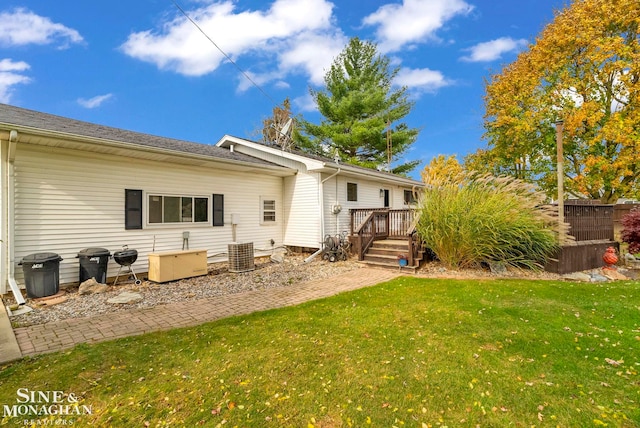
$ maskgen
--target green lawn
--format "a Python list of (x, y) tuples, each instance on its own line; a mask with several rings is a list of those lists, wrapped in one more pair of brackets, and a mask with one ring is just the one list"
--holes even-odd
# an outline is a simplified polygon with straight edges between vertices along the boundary
[[(91, 407), (83, 415), (50, 418), (71, 420), (77, 426), (153, 427), (158, 426), (415, 427), (525, 427), (536, 426), (587, 427), (591, 426), (640, 427), (640, 283), (632, 281), (602, 284), (511, 280), (437, 280), (405, 277), (377, 286), (294, 307), (227, 319), (197, 327), (124, 339), (25, 360), (3, 368), (0, 377), (0, 406), (13, 406), (21, 399), (16, 390), (63, 391), (79, 398), (81, 404)], [(22, 426), (26, 417), (4, 418), (3, 423)]]

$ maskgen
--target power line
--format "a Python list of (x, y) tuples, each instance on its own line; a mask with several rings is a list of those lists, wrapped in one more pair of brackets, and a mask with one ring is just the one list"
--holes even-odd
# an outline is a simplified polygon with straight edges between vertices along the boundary
[(261, 87), (241, 68), (234, 62), (230, 56), (226, 54), (206, 32), (193, 20), (175, 0), (172, 0), (173, 3), (180, 12), (202, 33), (223, 55), (226, 59), (234, 65), (241, 74), (267, 98), (274, 104), (277, 105), (277, 102)]

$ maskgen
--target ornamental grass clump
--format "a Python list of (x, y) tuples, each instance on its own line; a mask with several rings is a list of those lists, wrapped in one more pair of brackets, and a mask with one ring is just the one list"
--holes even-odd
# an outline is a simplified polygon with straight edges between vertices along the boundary
[(448, 177), (446, 181), (434, 176), (422, 176), (427, 185), (419, 201), (419, 216), (417, 231), (425, 243), (448, 268), (469, 268), (478, 267), (484, 262), (501, 262), (511, 266), (538, 269), (544, 266), (546, 260), (559, 246), (560, 238), (569, 239), (564, 227), (561, 238), (558, 232), (557, 212), (553, 207), (543, 204), (544, 196), (527, 183), (510, 177), (461, 173), (454, 177)]
[(621, 240), (629, 245), (628, 248), (629, 253), (634, 254), (640, 253), (640, 208), (635, 208), (624, 216), (621, 221), (622, 227), (621, 236)]

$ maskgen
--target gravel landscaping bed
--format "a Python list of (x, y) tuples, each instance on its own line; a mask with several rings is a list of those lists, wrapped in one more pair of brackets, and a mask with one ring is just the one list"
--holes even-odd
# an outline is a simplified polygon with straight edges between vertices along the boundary
[[(361, 267), (354, 260), (342, 261), (332, 263), (325, 261), (318, 257), (309, 263), (304, 263), (304, 258), (309, 255), (291, 255), (286, 257), (282, 263), (271, 262), (268, 258), (256, 259), (255, 270), (242, 273), (229, 273), (227, 263), (210, 264), (208, 275), (160, 284), (144, 280), (138, 287), (132, 282), (109, 286), (106, 292), (98, 294), (79, 295), (78, 287), (64, 288), (66, 301), (52, 305), (38, 305), (30, 298), (26, 303), (35, 310), (24, 314), (10, 317), (13, 327), (20, 327), (68, 319), (92, 316), (137, 308), (147, 308), (177, 302), (220, 296), (227, 294), (278, 287), (294, 286), (299, 283), (317, 279), (326, 278)], [(126, 291), (142, 294), (142, 301), (130, 304), (113, 304), (106, 301)], [(15, 303), (12, 295), (5, 295), (4, 305), (11, 305)]]

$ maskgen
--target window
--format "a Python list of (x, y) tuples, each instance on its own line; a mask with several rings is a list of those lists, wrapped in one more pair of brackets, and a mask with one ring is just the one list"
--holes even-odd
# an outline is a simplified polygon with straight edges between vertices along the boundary
[(408, 205), (416, 203), (415, 197), (414, 196), (414, 192), (411, 190), (404, 190), (404, 201), (405, 205)]
[(274, 223), (276, 220), (276, 203), (275, 199), (261, 198), (262, 204), (262, 223)]
[(224, 194), (213, 194), (213, 226), (224, 226)]
[(142, 190), (125, 189), (125, 229), (127, 230), (142, 229)]
[(205, 197), (179, 196), (153, 195), (148, 195), (148, 219), (150, 224), (181, 223), (201, 223), (208, 222), (208, 211), (209, 199)]
[(357, 191), (357, 183), (349, 183), (348, 181), (347, 186), (347, 201), (356, 201), (358, 200)]

